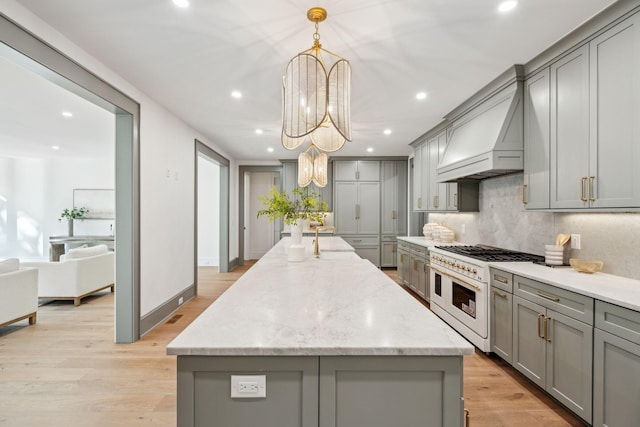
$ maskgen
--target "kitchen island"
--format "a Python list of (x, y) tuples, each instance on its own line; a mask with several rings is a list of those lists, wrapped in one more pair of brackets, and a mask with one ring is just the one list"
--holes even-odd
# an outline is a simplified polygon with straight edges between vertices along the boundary
[[(167, 346), (167, 354), (178, 356), (178, 426), (214, 425), (227, 426), (350, 426), (387, 427), (392, 425), (463, 426), (463, 401), (462, 397), (463, 356), (473, 354), (473, 346), (366, 260), (358, 259), (338, 237), (321, 237), (321, 258), (313, 257), (312, 238), (303, 238), (307, 256), (303, 263), (286, 262), (289, 239), (283, 239), (250, 269), (198, 318)], [(342, 252), (329, 251), (333, 246)]]

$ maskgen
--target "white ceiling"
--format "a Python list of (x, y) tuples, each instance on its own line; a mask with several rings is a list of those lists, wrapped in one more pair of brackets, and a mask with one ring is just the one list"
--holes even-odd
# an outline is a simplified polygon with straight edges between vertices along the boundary
[[(567, 33), (614, 1), (610, 0), (519, 0), (519, 6), (508, 14), (497, 13), (498, 0), (343, 0), (339, 1), (247, 0), (226, 1), (192, 0), (189, 9), (177, 9), (170, 0), (113, 0), (91, 1), (63, 0), (17, 0), (23, 5), (116, 72), (163, 105), (239, 160), (265, 160), (297, 157), (298, 153), (285, 150), (280, 144), (281, 86), (283, 71), (292, 56), (312, 46), (313, 24), (306, 19), (306, 10), (314, 6), (326, 7), (329, 17), (320, 26), (321, 40), (325, 48), (350, 60), (352, 68), (352, 116), (353, 138), (337, 155), (406, 155), (410, 153), (409, 143), (440, 121), (443, 116), (483, 86), (514, 64), (525, 63)], [(414, 95), (419, 91), (428, 92), (427, 100), (417, 101)], [(234, 89), (243, 92), (243, 99), (234, 99), (229, 95)], [(390, 136), (382, 135), (386, 128), (393, 130)], [(256, 127), (265, 130), (261, 136), (255, 133)], [(33, 103), (27, 103), (26, 109), (35, 109)], [(368, 146), (375, 150), (370, 154), (365, 151)]]

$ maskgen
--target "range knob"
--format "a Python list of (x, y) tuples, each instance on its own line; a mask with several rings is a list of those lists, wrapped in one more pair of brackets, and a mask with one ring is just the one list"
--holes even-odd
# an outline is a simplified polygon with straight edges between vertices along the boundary
[(473, 269), (472, 272), (473, 274), (477, 274), (477, 270), (475, 269)]

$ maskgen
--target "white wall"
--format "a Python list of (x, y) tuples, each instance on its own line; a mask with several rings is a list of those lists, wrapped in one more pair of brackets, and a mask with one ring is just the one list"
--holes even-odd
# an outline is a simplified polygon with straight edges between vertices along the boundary
[[(237, 165), (224, 150), (185, 123), (121, 77), (13, 0), (4, 0), (2, 4), (4, 14), (115, 87), (140, 103), (141, 107), (140, 131), (141, 229), (141, 316), (147, 314), (192, 284), (194, 280), (194, 174), (195, 138), (201, 141), (231, 161), (230, 193), (231, 197), (230, 216), (230, 260), (238, 256), (237, 231)], [(170, 170), (170, 177), (166, 177), (166, 170)]]
[[(543, 255), (545, 244), (554, 244), (557, 234), (563, 233), (581, 234), (581, 250), (570, 250), (570, 257), (604, 260), (603, 272), (632, 278), (640, 280), (640, 264), (638, 260), (638, 248), (640, 244), (640, 213), (561, 213), (526, 211), (523, 209), (521, 192), (523, 181), (523, 173), (483, 180), (480, 185), (480, 212), (459, 214), (429, 214), (429, 221), (443, 224), (455, 231), (457, 240), (471, 244), (485, 244)], [(463, 224), (467, 232), (462, 234)]]
[(220, 166), (212, 161), (198, 155), (198, 266), (219, 266), (219, 250), (220, 202), (219, 204), (220, 194), (219, 188), (220, 182)]
[[(58, 221), (63, 209), (73, 207), (73, 188), (113, 188), (114, 184), (113, 149), (111, 156), (98, 159), (46, 158), (48, 159), (0, 157), (0, 237), (0, 257), (18, 257), (22, 259), (49, 259), (49, 235), (67, 235), (67, 223)], [(75, 221), (75, 235), (110, 235), (109, 225), (114, 221)]]

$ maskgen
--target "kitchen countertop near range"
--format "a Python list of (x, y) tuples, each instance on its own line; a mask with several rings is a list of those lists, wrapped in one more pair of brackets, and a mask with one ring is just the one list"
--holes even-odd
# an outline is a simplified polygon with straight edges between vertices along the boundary
[(640, 311), (640, 280), (631, 279), (599, 272), (591, 274), (577, 272), (572, 268), (567, 266), (552, 268), (527, 262), (492, 262), (489, 266), (517, 275), (549, 284), (554, 286), (637, 311)]

